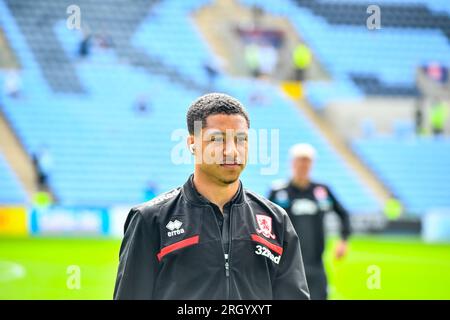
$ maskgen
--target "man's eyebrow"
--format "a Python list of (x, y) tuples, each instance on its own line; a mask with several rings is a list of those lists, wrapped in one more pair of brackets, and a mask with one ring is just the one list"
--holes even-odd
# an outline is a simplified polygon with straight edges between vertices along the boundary
[(248, 136), (247, 132), (241, 131), (234, 132), (236, 131), (232, 129), (227, 129), (226, 131), (222, 131), (218, 129), (207, 129), (205, 132), (205, 134), (210, 135), (219, 135), (226, 136), (227, 134), (228, 130), (231, 130), (234, 135), (237, 136)]
[(218, 134), (225, 135), (226, 133), (220, 130), (216, 129), (207, 129), (205, 133), (209, 135)]

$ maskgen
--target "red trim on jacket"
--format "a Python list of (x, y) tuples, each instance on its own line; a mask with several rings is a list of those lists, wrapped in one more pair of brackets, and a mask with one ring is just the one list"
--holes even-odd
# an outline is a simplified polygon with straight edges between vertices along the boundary
[(272, 243), (258, 235), (254, 234), (251, 234), (251, 239), (254, 241), (264, 245), (273, 251), (279, 254), (280, 255), (282, 255), (283, 251), (283, 248), (279, 246)]
[(163, 248), (161, 250), (157, 255), (158, 260), (161, 261), (162, 258), (169, 253), (179, 249), (199, 243), (199, 235), (197, 235), (174, 243)]

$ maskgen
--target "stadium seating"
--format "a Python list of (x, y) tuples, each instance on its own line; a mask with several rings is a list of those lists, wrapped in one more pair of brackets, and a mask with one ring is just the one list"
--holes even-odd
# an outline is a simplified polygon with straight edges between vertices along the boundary
[(288, 0), (274, 2), (259, 0), (243, 0), (242, 3), (249, 5), (259, 5), (267, 11), (287, 17), (307, 44), (311, 47), (315, 55), (332, 77), (332, 83), (317, 82), (311, 81), (306, 84), (307, 95), (311, 103), (318, 108), (323, 107), (329, 100), (344, 98), (356, 99), (366, 94), (377, 95), (413, 96), (417, 94), (415, 86), (415, 73), (418, 66), (426, 62), (434, 61), (446, 64), (450, 55), (450, 3), (445, 1), (393, 1), (385, 0), (377, 3), (381, 10), (381, 29), (368, 32), (366, 21), (369, 15), (366, 10), (370, 2), (361, 0), (351, 1)]
[[(175, 128), (184, 129), (186, 107), (201, 93), (206, 80), (201, 65), (211, 55), (191, 21), (189, 13), (203, 3), (196, 1), (146, 3), (152, 11), (145, 19), (140, 15), (141, 22), (134, 32), (130, 29), (132, 48), (124, 53), (123, 48), (128, 42), (115, 41), (115, 49), (96, 52), (82, 62), (76, 56), (80, 35), (75, 31), (65, 28), (65, 19), (54, 20), (52, 29), (61, 54), (66, 57), (58, 62), (62, 65), (71, 64), (71, 68), (61, 68), (61, 74), (42, 73), (42, 61), (33, 53), (43, 46), (30, 46), (30, 29), (22, 30), (23, 11), (16, 9), (23, 0), (2, 4), (1, 16), (6, 34), (23, 67), (24, 97), (18, 100), (5, 99), (5, 112), (30, 154), (44, 145), (49, 149), (54, 161), (49, 183), (61, 204), (94, 205), (125, 204), (142, 202), (145, 186), (150, 181), (156, 182), (160, 192), (179, 185), (187, 174), (192, 171), (192, 164), (175, 165), (168, 161), (175, 143), (181, 142), (169, 140)], [(287, 151), (290, 145), (299, 141), (309, 141), (317, 147), (321, 159), (316, 168), (315, 175), (318, 180), (329, 182), (344, 204), (353, 212), (375, 212), (379, 207), (372, 195), (302, 114), (274, 87), (265, 83), (233, 79), (224, 76), (219, 80), (218, 89), (236, 96), (249, 106), (253, 128), (280, 129), (280, 171), (275, 176), (261, 176), (259, 170), (265, 165), (250, 165), (243, 177), (247, 187), (263, 194), (267, 193), (272, 180), (288, 177)], [(149, 111), (143, 114), (135, 111), (136, 102), (142, 94), (148, 99)], [(262, 105), (255, 104), (250, 97), (255, 94), (262, 94), (267, 101)], [(48, 77), (65, 77), (70, 84), (62, 85)], [(126, 11), (128, 16), (124, 20), (131, 22), (134, 11)], [(113, 40), (120, 36), (111, 31)], [(13, 19), (13, 14), (20, 15), (21, 19)], [(156, 64), (162, 66), (154, 73)], [(100, 4), (96, 10), (104, 10)], [(88, 21), (94, 25), (95, 18)]]
[(410, 213), (421, 213), (426, 210), (450, 207), (450, 171), (448, 167), (450, 160), (450, 140), (446, 138), (412, 138), (398, 139), (385, 137), (357, 140), (353, 142), (354, 150), (401, 201)]

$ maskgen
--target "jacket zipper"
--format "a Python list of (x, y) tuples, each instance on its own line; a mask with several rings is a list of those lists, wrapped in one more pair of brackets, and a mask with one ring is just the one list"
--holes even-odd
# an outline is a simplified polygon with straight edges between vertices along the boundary
[[(226, 280), (226, 294), (228, 300), (230, 296), (230, 272), (229, 261), (229, 257), (228, 253), (225, 253), (225, 251), (223, 247), (222, 238), (222, 232), (215, 216), (214, 216), (214, 218), (221, 241), (221, 246), (223, 255), (222, 256), (224, 259), (224, 264)], [(210, 209), (214, 215), (215, 215), (214, 209), (210, 207)], [(231, 215), (231, 210), (230, 213)]]
[(230, 209), (229, 216), (229, 227), (228, 232), (229, 230), (228, 243), (228, 251), (226, 263), (226, 267), (228, 280), (228, 284), (227, 286), (228, 290), (228, 294), (227, 296), (229, 301), (230, 297), (231, 277), (230, 275), (231, 261), (232, 238), (232, 218), (233, 206), (232, 204)]

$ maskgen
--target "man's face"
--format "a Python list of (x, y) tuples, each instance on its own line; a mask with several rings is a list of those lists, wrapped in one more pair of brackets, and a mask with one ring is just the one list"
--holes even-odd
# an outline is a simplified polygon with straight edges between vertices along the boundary
[(302, 180), (309, 179), (310, 173), (312, 166), (312, 160), (308, 157), (297, 157), (292, 160), (292, 168), (293, 174), (295, 179)]
[(205, 127), (201, 130), (201, 134), (194, 136), (196, 152), (196, 164), (203, 173), (207, 175), (212, 179), (222, 184), (230, 184), (238, 180), (241, 173), (245, 167), (247, 161), (248, 145), (248, 125), (245, 118), (240, 115), (234, 115), (218, 114), (207, 117)]

